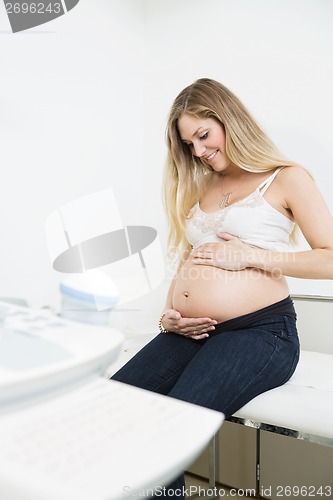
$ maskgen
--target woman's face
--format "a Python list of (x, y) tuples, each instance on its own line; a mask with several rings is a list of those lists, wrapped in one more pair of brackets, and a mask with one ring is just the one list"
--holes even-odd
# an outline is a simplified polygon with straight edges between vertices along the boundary
[(219, 172), (224, 171), (230, 164), (230, 160), (226, 157), (225, 148), (226, 143), (224, 130), (221, 124), (215, 118), (197, 118), (191, 115), (185, 113), (178, 119), (178, 130), (182, 141), (188, 145), (193, 155), (199, 157), (209, 165), (214, 171)]

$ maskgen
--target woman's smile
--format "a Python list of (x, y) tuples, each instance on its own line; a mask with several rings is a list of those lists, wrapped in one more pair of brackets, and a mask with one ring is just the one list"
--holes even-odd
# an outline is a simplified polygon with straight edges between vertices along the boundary
[(207, 157), (205, 157), (205, 160), (209, 162), (214, 159), (217, 154), (219, 151), (218, 149), (212, 153)]

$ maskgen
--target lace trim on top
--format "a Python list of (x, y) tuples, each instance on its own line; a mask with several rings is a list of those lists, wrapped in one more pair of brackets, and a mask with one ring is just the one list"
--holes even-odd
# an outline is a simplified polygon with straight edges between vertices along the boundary
[(228, 206), (216, 212), (212, 212), (208, 213), (204, 212), (200, 209), (199, 202), (197, 202), (190, 212), (189, 216), (186, 218), (191, 219), (191, 223), (194, 225), (204, 233), (211, 231), (217, 232), (221, 226), (225, 219), (229, 211), (234, 207), (243, 207), (254, 208), (258, 206), (263, 205), (264, 200), (258, 187), (255, 191), (243, 199)]

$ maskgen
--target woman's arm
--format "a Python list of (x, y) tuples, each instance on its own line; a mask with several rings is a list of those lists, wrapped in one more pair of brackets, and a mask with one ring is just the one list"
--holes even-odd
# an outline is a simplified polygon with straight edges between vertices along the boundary
[(178, 273), (176, 273), (172, 280), (168, 291), (165, 305), (163, 309), (162, 314), (166, 312), (168, 310), (173, 308), (173, 303), (172, 301), (173, 293)]
[(289, 209), (312, 250), (297, 252), (278, 252), (266, 251), (259, 249), (251, 252), (248, 256), (247, 266), (254, 267), (272, 272), (278, 271), (287, 276), (315, 279), (333, 279), (333, 218), (321, 194), (311, 178), (304, 169), (297, 167), (284, 168), (280, 175), (279, 183), (284, 194), (285, 207)]
[(316, 249), (307, 251), (286, 253), (278, 252), (264, 251), (260, 250), (252, 252), (247, 262), (246, 267), (250, 267), (264, 270), (271, 273), (275, 276), (283, 275), (292, 277), (310, 279), (333, 279), (333, 250), (328, 248)]
[(175, 275), (172, 280), (168, 291), (165, 305), (162, 313), (166, 312), (168, 310), (173, 308), (173, 300), (172, 300), (174, 289), (178, 274), (179, 274), (190, 252), (186, 251), (181, 255), (180, 262)]

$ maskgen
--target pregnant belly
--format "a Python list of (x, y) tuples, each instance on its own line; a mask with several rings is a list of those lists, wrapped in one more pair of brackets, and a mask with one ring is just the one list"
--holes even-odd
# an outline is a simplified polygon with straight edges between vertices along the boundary
[(213, 267), (193, 264), (192, 260), (188, 259), (183, 266), (177, 277), (173, 293), (173, 308), (180, 312), (184, 318), (199, 318), (208, 317), (220, 322), (252, 312), (267, 306), (285, 298), (289, 293), (287, 284), (284, 277), (277, 278), (266, 272), (252, 268), (241, 271), (227, 271)]

